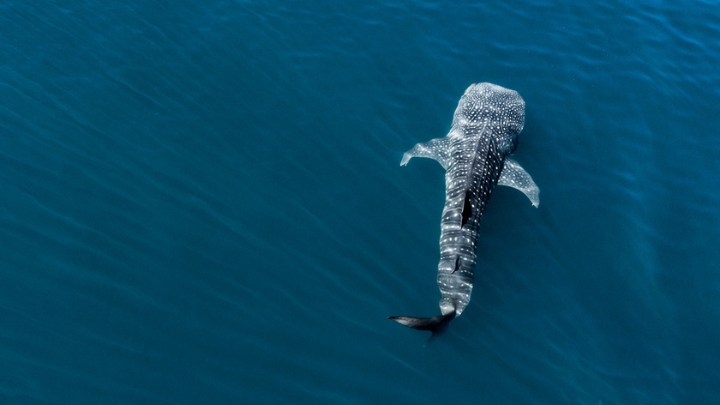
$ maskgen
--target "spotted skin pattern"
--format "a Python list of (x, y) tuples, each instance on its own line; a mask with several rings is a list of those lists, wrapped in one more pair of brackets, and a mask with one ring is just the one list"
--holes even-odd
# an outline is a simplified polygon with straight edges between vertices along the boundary
[[(494, 188), (498, 183), (516, 188), (524, 192), (536, 207), (539, 203), (539, 190), (528, 174), (514, 161), (506, 157), (516, 150), (518, 135), (524, 126), (524, 101), (517, 92), (489, 83), (472, 84), (463, 95), (454, 114), (451, 130), (446, 137), (419, 144), (404, 154), (401, 165), (405, 165), (413, 157), (426, 157), (436, 159), (446, 170), (446, 199), (441, 219), (440, 254), (437, 280), (442, 296), (440, 308), (443, 315), (460, 315), (469, 303), (473, 286), (473, 272), (476, 262), (477, 237), (481, 217)], [(508, 170), (504, 171), (507, 159)]]

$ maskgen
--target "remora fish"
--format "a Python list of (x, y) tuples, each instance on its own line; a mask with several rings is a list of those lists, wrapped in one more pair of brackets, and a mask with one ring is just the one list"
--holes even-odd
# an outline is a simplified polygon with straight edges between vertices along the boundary
[(517, 146), (517, 137), (524, 125), (524, 101), (517, 92), (489, 83), (472, 84), (460, 99), (453, 118), (452, 126), (448, 135), (422, 144), (418, 144), (403, 155), (401, 166), (405, 166), (412, 157), (425, 157), (437, 160), (446, 171), (446, 199), (441, 219), (440, 256), (437, 280), (442, 296), (439, 304), (441, 315), (430, 318), (400, 317), (388, 317), (401, 324), (415, 329), (432, 331), (434, 336), (444, 331), (451, 320), (460, 315), (469, 303), (473, 286), (473, 270), (476, 263), (476, 253), (478, 229), (483, 211), (496, 184), (514, 187), (524, 193), (536, 208), (539, 204), (539, 190), (529, 174), (515, 161), (507, 156), (514, 152)]

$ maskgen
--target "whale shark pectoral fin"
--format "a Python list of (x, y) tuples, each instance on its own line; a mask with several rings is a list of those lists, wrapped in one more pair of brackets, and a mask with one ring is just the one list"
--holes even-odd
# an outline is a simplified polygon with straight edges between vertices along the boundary
[(400, 166), (405, 166), (412, 157), (424, 157), (433, 159), (439, 162), (446, 171), (450, 162), (449, 145), (450, 144), (449, 140), (446, 136), (445, 138), (439, 138), (423, 143), (416, 144), (413, 148), (404, 153)]
[(530, 200), (533, 206), (538, 207), (539, 205), (539, 189), (529, 174), (513, 159), (507, 158), (505, 161), (503, 170), (497, 184), (500, 185), (512, 187), (524, 193)]
[(399, 316), (393, 317), (388, 317), (388, 318), (408, 327), (419, 330), (427, 330), (432, 332), (431, 340), (432, 339), (446, 330), (450, 321), (455, 318), (456, 315), (455, 310), (445, 315), (441, 315), (430, 318), (420, 318)]

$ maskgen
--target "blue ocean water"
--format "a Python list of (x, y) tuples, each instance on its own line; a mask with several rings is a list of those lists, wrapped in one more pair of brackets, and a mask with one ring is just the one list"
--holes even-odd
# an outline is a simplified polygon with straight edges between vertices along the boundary
[[(720, 15), (714, 1), (585, 2), (557, 1), (470, 2), (204, 1), (6, 1), (0, 7), (0, 402), (10, 404), (366, 404), (371, 403), (590, 404), (720, 404), (720, 136)], [(468, 84), (487, 81), (515, 90), (526, 100), (526, 122), (515, 157), (541, 187), (539, 210), (513, 189), (497, 188), (481, 224), (473, 301), (442, 337), (426, 346), (427, 335), (387, 321), (389, 315), (431, 316), (438, 313), (437, 265), (440, 215), (444, 199), (444, 173), (436, 162), (420, 159), (400, 168), (401, 154), (416, 143), (446, 135), (458, 100)]]

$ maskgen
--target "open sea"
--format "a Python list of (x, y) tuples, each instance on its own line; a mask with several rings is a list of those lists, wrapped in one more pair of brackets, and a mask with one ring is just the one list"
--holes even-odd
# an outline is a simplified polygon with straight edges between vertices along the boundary
[[(525, 0), (487, 2), (420, 0), (398, 1), (123, 0), (3, 1), (0, 5), (0, 404), (380, 404), (707, 405), (720, 403), (720, 4), (716, 1)], [(498, 186), (481, 221), (473, 300), (444, 335), (428, 344), (429, 333), (408, 329), (385, 318), (392, 315), (429, 316), (439, 315), (436, 278), (445, 171), (431, 159), (416, 159), (400, 168), (401, 154), (417, 143), (447, 135), (458, 100), (470, 83), (489, 82), (518, 91), (526, 102), (526, 121), (515, 156), (541, 189), (538, 210), (517, 190)]]

